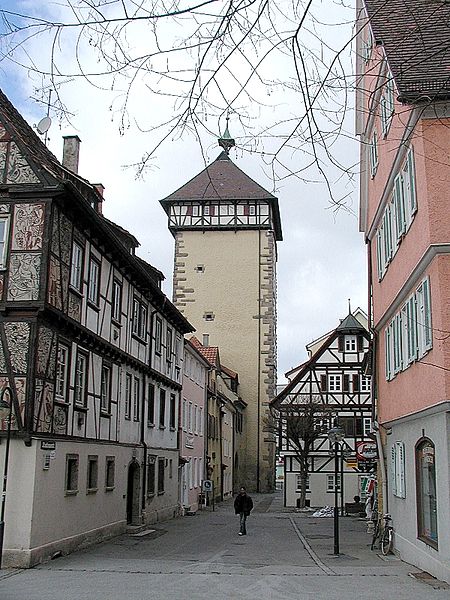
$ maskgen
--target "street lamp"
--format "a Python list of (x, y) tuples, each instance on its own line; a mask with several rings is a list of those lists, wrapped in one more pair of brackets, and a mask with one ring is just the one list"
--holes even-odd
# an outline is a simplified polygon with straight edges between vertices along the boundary
[[(333, 445), (335, 462), (334, 469), (334, 543), (334, 555), (340, 555), (339, 546), (339, 524), (338, 491), (339, 456), (339, 444), (343, 439), (345, 434), (344, 430), (336, 424), (328, 431), (328, 438), (330, 442), (330, 445)], [(342, 480), (341, 485), (342, 487)]]
[[(0, 570), (2, 563), (4, 532), (5, 522), (4, 522), (6, 499), (7, 478), (11, 431), (12, 415), (13, 404), (12, 399), (12, 391), (10, 387), (6, 386), (3, 389), (0, 396), (0, 418), (5, 418), (1, 415), (7, 414), (8, 421), (5, 453), (4, 462), (3, 481), (0, 520)], [(9, 402), (7, 402), (4, 398), (6, 392), (8, 392)]]

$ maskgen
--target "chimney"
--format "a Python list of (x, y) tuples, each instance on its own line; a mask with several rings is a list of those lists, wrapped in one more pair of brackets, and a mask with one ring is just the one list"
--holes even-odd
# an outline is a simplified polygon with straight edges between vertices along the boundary
[(101, 214), (102, 214), (102, 210), (103, 198), (105, 187), (100, 183), (94, 183), (96, 184), (92, 184), (95, 189), (102, 199), (97, 202), (97, 212)]
[(81, 141), (77, 135), (73, 135), (71, 136), (63, 136), (63, 152), (62, 165), (66, 168), (74, 173), (78, 174), (79, 154), (79, 150)]

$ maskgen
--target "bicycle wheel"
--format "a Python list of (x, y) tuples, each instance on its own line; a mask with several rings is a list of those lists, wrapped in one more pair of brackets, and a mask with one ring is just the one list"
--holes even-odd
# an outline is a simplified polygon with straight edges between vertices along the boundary
[(378, 538), (380, 535), (380, 527), (381, 529), (380, 521), (378, 518), (377, 521), (375, 523), (374, 529), (371, 546), (371, 550), (374, 550), (375, 543)]
[(392, 552), (393, 546), (393, 531), (391, 527), (385, 527), (382, 535), (381, 542), (381, 551), (384, 557), (385, 556)]

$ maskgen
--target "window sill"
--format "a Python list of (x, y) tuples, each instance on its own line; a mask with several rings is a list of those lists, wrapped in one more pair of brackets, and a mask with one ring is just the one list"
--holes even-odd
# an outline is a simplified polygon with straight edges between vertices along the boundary
[(98, 489), (99, 488), (88, 488), (86, 492), (87, 495), (93, 494), (97, 493)]
[(146, 339), (140, 336), (134, 332), (132, 332), (132, 338), (139, 342), (139, 343), (144, 344), (146, 345), (147, 343)]
[(88, 410), (87, 406), (84, 406), (80, 404), (75, 404), (74, 407), (74, 411), (78, 411), (86, 413), (88, 412)]
[(72, 285), (69, 285), (69, 290), (79, 297), (81, 299), (83, 298), (83, 294), (82, 291)]
[(102, 411), (101, 409), (100, 414), (100, 416), (106, 418), (111, 418), (112, 414), (113, 413), (106, 411)]
[(170, 430), (171, 432), (175, 432), (176, 430), (176, 428), (172, 426), (171, 425)]
[(127, 415), (124, 416), (125, 420), (129, 421), (131, 420), (131, 416)]
[(78, 494), (78, 490), (65, 490), (65, 496), (74, 496)]
[(96, 312), (100, 312), (100, 306), (96, 303), (91, 300), (88, 299), (87, 302), (87, 306), (89, 307)]
[(147, 427), (150, 428), (154, 428), (155, 426), (156, 425), (152, 422), (147, 422)]
[(158, 491), (158, 496), (160, 496), (164, 495), (165, 492), (164, 491), (160, 491), (159, 493)]
[(121, 328), (122, 326), (121, 322), (116, 319), (113, 317), (111, 317), (111, 323), (117, 327)]
[(151, 493), (147, 493), (147, 499), (153, 499), (155, 497), (155, 493), (153, 492)]
[(60, 406), (69, 406), (70, 404), (71, 403), (67, 400), (62, 399), (54, 397), (54, 403)]
[(424, 536), (418, 535), (418, 539), (424, 543), (428, 546), (436, 550), (437, 552), (438, 548), (438, 544), (436, 541), (432, 540), (431, 539)]
[(165, 430), (167, 428), (163, 425), (159, 425), (159, 429), (161, 430)]
[(115, 486), (106, 486), (105, 488), (105, 492), (112, 492), (115, 488)]

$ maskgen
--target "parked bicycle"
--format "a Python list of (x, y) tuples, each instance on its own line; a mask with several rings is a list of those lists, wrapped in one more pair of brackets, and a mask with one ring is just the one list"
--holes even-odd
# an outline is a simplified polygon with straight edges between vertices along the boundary
[(374, 523), (373, 538), (372, 536), (371, 550), (374, 550), (377, 541), (379, 538), (379, 547), (384, 557), (393, 551), (393, 541), (394, 531), (390, 514), (386, 514), (382, 517), (377, 516), (379, 512), (375, 511), (372, 515), (372, 520)]

